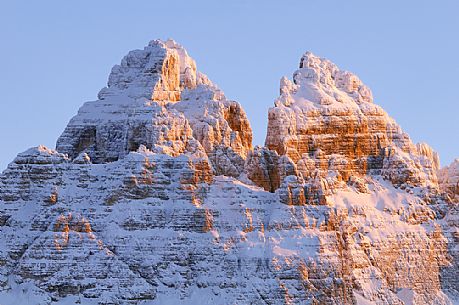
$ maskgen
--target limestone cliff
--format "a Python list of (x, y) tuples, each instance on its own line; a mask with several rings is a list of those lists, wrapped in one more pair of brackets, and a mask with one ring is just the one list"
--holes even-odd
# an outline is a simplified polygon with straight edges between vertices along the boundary
[(439, 171), (439, 156), (426, 144), (413, 144), (406, 133), (378, 106), (373, 103), (370, 90), (353, 74), (341, 70), (329, 61), (306, 52), (292, 80), (281, 79), (280, 96), (269, 111), (268, 130), (265, 147), (252, 147), (252, 132), (244, 111), (238, 103), (230, 100), (204, 75), (197, 71), (195, 61), (174, 41), (152, 41), (142, 50), (131, 51), (111, 72), (107, 87), (100, 91), (98, 100), (84, 104), (57, 141), (56, 150), (39, 146), (20, 153), (0, 176), (0, 304), (13, 304), (77, 304), (457, 304), (459, 296), (458, 206), (456, 198), (457, 166), (453, 165)]
[(455, 159), (451, 164), (439, 170), (438, 174), (440, 187), (445, 192), (453, 199), (459, 202), (459, 159)]
[[(72, 159), (83, 153), (87, 154), (93, 163), (101, 163), (112, 162), (124, 157), (131, 151), (135, 151), (142, 145), (151, 150), (175, 156), (184, 153), (206, 152), (211, 155), (220, 155), (229, 163), (223, 169), (221, 165), (214, 162), (214, 170), (220, 174), (239, 175), (247, 153), (252, 147), (252, 131), (244, 111), (237, 102), (227, 100), (223, 93), (203, 74), (197, 71), (195, 62), (180, 45), (171, 40), (165, 42), (154, 40), (142, 50), (130, 51), (120, 64), (113, 67), (109, 77), (108, 86), (99, 92), (99, 100), (85, 103), (78, 113), (70, 122), (57, 142), (57, 150), (68, 155)], [(217, 161), (216, 157), (210, 161)]]
[(280, 97), (275, 101), (275, 107), (269, 109), (266, 147), (288, 157), (297, 167), (297, 171), (305, 178), (311, 178), (318, 173), (322, 178), (330, 172), (334, 172), (338, 181), (347, 181), (354, 175), (376, 174), (384, 176), (396, 185), (421, 186), (437, 186), (436, 173), (439, 164), (438, 157), (427, 144), (414, 145), (409, 137), (381, 107), (373, 103), (373, 99), (370, 89), (361, 82), (358, 77), (349, 72), (341, 70), (328, 60), (320, 58), (308, 52), (301, 59), (298, 70), (293, 73), (293, 82), (285, 77), (281, 79)]

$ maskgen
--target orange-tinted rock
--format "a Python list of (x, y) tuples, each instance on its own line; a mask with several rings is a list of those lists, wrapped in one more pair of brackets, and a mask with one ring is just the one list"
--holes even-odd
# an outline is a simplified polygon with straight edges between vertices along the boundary
[(459, 159), (455, 159), (450, 165), (446, 166), (438, 171), (438, 177), (439, 183), (441, 190), (447, 193), (450, 197), (456, 201), (459, 201)]
[(281, 96), (270, 113), (267, 147), (252, 147), (250, 126), (240, 104), (226, 99), (223, 93), (195, 68), (194, 63), (182, 48), (173, 42), (155, 41), (142, 51), (133, 51), (112, 72), (108, 87), (100, 92), (100, 100), (85, 104), (58, 141), (58, 152), (40, 146), (20, 154), (0, 176), (0, 298), (21, 295), (39, 305), (77, 302), (129, 304), (198, 303), (202, 300), (225, 304), (430, 304), (449, 305), (458, 298), (459, 260), (459, 205), (450, 198), (456, 194), (454, 165), (440, 172), (440, 186), (450, 197), (443, 195), (437, 185), (438, 156), (425, 144), (414, 145), (382, 109), (372, 104), (370, 91), (351, 73), (341, 71), (328, 61), (306, 54), (292, 82), (284, 77), (281, 82)]
[(330, 61), (317, 57), (307, 52), (301, 59), (299, 70), (294, 73), (292, 82), (285, 78), (281, 80), (281, 95), (269, 111), (268, 131), (265, 146), (281, 155), (289, 156), (305, 179), (318, 175), (325, 178), (332, 171), (339, 181), (347, 181), (353, 175), (377, 174), (382, 175), (397, 185), (405, 183), (414, 186), (436, 185), (436, 171), (439, 163), (437, 155), (425, 144), (414, 145), (408, 136), (382, 108), (373, 104), (371, 92), (355, 75), (341, 70)]

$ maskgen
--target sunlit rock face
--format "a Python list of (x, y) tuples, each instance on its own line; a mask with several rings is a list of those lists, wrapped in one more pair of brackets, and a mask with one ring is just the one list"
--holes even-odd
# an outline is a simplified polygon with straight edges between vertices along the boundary
[(281, 78), (280, 97), (275, 101), (275, 106), (269, 110), (266, 143), (268, 148), (288, 157), (296, 164), (303, 177), (309, 177), (316, 174), (316, 169), (326, 173), (334, 171), (340, 180), (347, 181), (353, 175), (363, 175), (368, 173), (381, 174), (397, 185), (406, 184), (410, 186), (436, 186), (436, 172), (439, 162), (437, 156), (427, 144), (414, 145), (409, 137), (381, 107), (373, 103), (373, 99), (370, 89), (364, 85), (358, 77), (349, 72), (340, 70), (336, 65), (325, 59), (317, 57), (309, 52), (301, 58), (299, 68), (293, 75), (293, 82), (286, 78)]
[(293, 82), (282, 78), (281, 95), (269, 113), (269, 127), (265, 147), (252, 147), (252, 132), (244, 111), (238, 103), (227, 99), (221, 91), (196, 69), (196, 65), (183, 48), (172, 41), (153, 41), (143, 50), (132, 51), (112, 70), (107, 87), (99, 93), (99, 100), (84, 104), (57, 142), (57, 150), (39, 146), (20, 153), (0, 176), (0, 304), (7, 304), (93, 304), (457, 304), (459, 298), (458, 205), (455, 199), (455, 164), (439, 171), (439, 158), (428, 145), (414, 143), (381, 108), (372, 103), (371, 93), (357, 77), (309, 53), (303, 56)]
[(438, 175), (439, 180), (439, 184), (442, 190), (446, 192), (449, 196), (459, 202), (459, 159), (455, 159), (451, 164), (439, 170)]
[(121, 64), (113, 67), (109, 77), (108, 86), (99, 92), (99, 100), (85, 103), (57, 141), (57, 150), (73, 159), (83, 152), (90, 157), (93, 163), (113, 162), (144, 145), (148, 149), (174, 155), (201, 150), (212, 156), (211, 160), (218, 160), (218, 156), (227, 160), (228, 166), (223, 168), (214, 162), (216, 173), (237, 176), (241, 173), (246, 155), (252, 147), (252, 131), (244, 111), (237, 102), (227, 100), (223, 93), (204, 75), (196, 70), (196, 64), (183, 47), (171, 40), (165, 42), (154, 40), (142, 50), (134, 50), (124, 57)]

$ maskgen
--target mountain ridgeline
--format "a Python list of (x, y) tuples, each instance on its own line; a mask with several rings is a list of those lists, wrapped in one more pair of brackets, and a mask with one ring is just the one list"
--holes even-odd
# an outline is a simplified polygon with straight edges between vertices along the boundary
[(229, 98), (201, 72), (183, 47), (173, 41), (154, 40), (142, 50), (131, 51), (111, 71), (107, 86), (98, 93), (98, 100), (85, 103), (71, 120), (58, 140), (55, 149), (38, 146), (19, 154), (0, 176), (0, 301), (1, 305), (20, 304), (305, 304), (459, 304), (459, 159), (441, 170), (438, 155), (425, 143), (415, 143), (381, 107), (373, 103), (372, 91), (356, 76), (309, 52), (305, 53), (291, 79), (283, 77), (280, 82), (280, 94), (268, 112), (268, 127), (265, 146), (252, 146), (252, 129), (242, 106)]

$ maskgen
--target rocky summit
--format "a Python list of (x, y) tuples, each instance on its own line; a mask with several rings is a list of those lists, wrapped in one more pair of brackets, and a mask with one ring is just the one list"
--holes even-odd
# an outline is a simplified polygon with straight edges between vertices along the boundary
[(331, 62), (307, 52), (302, 57), (292, 79), (283, 77), (280, 82), (280, 95), (268, 112), (268, 127), (265, 145), (253, 147), (251, 126), (241, 105), (227, 98), (221, 90), (196, 68), (196, 64), (183, 47), (173, 41), (154, 40), (142, 50), (131, 51), (111, 70), (107, 87), (99, 91), (98, 100), (85, 103), (71, 120), (57, 141), (56, 150), (39, 146), (20, 153), (0, 176), (0, 304), (285, 304), (459, 304), (459, 160), (441, 170), (438, 156), (426, 143), (414, 144), (409, 137), (383, 109), (374, 103), (370, 89), (354, 74), (341, 70)]

